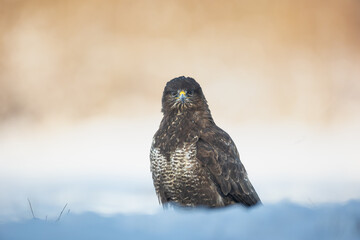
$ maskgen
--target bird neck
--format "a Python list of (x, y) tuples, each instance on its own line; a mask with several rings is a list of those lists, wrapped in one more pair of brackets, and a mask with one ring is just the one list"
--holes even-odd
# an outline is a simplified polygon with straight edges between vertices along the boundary
[(164, 114), (164, 118), (163, 120), (168, 124), (170, 123), (171, 126), (175, 126), (180, 123), (189, 126), (204, 128), (209, 127), (214, 124), (213, 118), (212, 118), (210, 110), (208, 108), (206, 109), (196, 110), (175, 111), (170, 114)]

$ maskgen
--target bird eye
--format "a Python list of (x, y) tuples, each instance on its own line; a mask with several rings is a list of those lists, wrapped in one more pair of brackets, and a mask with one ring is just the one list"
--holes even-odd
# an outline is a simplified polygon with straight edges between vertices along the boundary
[(193, 90), (189, 90), (188, 92), (187, 90), (187, 95), (191, 96), (193, 94)]
[(177, 91), (171, 91), (171, 93), (170, 93), (172, 97), (176, 97), (177, 95)]

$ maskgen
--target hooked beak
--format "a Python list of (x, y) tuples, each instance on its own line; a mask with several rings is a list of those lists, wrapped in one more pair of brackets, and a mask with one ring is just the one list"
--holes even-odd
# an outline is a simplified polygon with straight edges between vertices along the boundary
[(179, 94), (179, 95), (178, 99), (183, 103), (184, 103), (186, 98), (187, 98), (185, 91), (182, 90)]

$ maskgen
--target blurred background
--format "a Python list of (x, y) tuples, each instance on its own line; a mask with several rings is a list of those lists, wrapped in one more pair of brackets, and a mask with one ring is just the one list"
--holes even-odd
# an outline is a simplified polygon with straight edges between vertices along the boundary
[(158, 128), (161, 118), (161, 95), (167, 81), (182, 75), (193, 77), (201, 84), (216, 123), (231, 135), (237, 146), (250, 178), (264, 203), (281, 201), (285, 199), (307, 205), (328, 202), (340, 202), (360, 198), (359, 150), (360, 136), (360, 2), (356, 0), (318, 0), (292, 1), (288, 0), (226, 1), (157, 1), (31, 0), (0, 0), (0, 220), (31, 217), (27, 200), (31, 199), (37, 217), (55, 216), (67, 202), (71, 212), (93, 211), (104, 214), (123, 212), (153, 213), (159, 210), (149, 169), (149, 152), (152, 136)]

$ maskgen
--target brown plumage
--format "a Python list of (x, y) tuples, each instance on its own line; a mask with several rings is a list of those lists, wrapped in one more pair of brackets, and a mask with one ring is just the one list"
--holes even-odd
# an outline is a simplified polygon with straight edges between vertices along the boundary
[(162, 111), (164, 115), (159, 128), (154, 136), (150, 153), (151, 170), (155, 188), (159, 201), (163, 204), (170, 202), (174, 202), (182, 206), (200, 206), (219, 207), (237, 203), (247, 206), (251, 206), (260, 202), (258, 195), (247, 177), (247, 173), (239, 158), (239, 154), (234, 143), (228, 134), (217, 126), (214, 122), (201, 88), (193, 78), (179, 77), (168, 82), (164, 90), (162, 100)]

